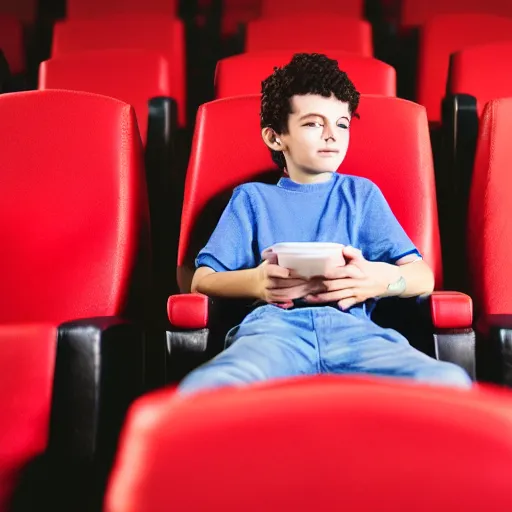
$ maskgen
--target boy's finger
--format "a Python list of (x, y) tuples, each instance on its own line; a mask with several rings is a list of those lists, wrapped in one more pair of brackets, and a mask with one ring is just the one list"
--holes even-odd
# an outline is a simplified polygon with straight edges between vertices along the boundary
[(275, 264), (271, 264), (269, 263), (267, 267), (267, 276), (269, 277), (284, 278), (284, 279), (289, 277), (290, 276), (290, 272), (287, 268), (281, 267)]
[(268, 289), (285, 289), (292, 288), (298, 286), (304, 285), (306, 281), (299, 279), (292, 279), (270, 278), (269, 280)]

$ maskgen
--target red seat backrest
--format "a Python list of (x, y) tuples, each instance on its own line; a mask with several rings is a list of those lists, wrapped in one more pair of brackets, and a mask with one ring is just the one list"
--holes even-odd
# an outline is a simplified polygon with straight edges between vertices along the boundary
[(0, 211), (0, 228), (3, 249), (0, 253), (0, 280), (2, 284), (0, 298), (0, 323), (38, 321), (56, 323), (86, 317), (120, 315), (137, 299), (144, 300), (143, 290), (146, 283), (148, 235), (147, 230), (148, 218), (142, 148), (133, 108), (115, 99), (85, 93), (51, 90), (0, 95)]
[(372, 28), (368, 22), (360, 19), (331, 14), (298, 14), (282, 17), (253, 20), (247, 24), (245, 48), (245, 52), (250, 52), (274, 50), (290, 50), (296, 52), (330, 49), (334, 49), (369, 57), (373, 57)]
[[(261, 17), (268, 18), (278, 16), (283, 16), (288, 17), (291, 13), (314, 14), (318, 13), (318, 6), (313, 5), (311, 0), (282, 0), (278, 1), (272, 0), (261, 0)], [(321, 8), (322, 14), (330, 13), (349, 17), (362, 18), (364, 13), (364, 2), (361, 0), (327, 0), (322, 3)]]
[(441, 122), (441, 105), (446, 89), (450, 55), (465, 48), (470, 46), (508, 40), (512, 41), (512, 18), (508, 18), (483, 14), (459, 14), (453, 15), (438, 16), (428, 21), (423, 27), (420, 34), (418, 70), (417, 101), (426, 107), (429, 121), (436, 123)]
[(71, 19), (82, 18), (91, 18), (114, 14), (127, 14), (140, 13), (159, 14), (174, 17), (177, 13), (177, 1), (173, 0), (110, 0), (106, 1), (100, 0), (66, 0), (67, 7), (66, 12), (67, 18)]
[(222, 36), (229, 36), (237, 33), (239, 25), (259, 17), (261, 9), (260, 0), (224, 0), (222, 4), (223, 8), (221, 22), (221, 32)]
[(450, 82), (450, 92), (454, 94), (462, 93), (471, 95), (476, 97), (478, 114), (482, 114), (485, 104), (493, 99), (512, 96), (512, 69), (509, 64), (512, 60), (512, 41), (465, 48), (452, 56)]
[[(361, 120), (354, 119), (351, 125), (351, 139), (347, 156), (340, 168), (340, 172), (369, 178), (379, 186), (402, 225), (434, 270), (437, 286), (441, 286), (442, 270), (432, 155), (425, 110), (419, 105), (398, 98), (363, 95), (359, 109)], [(187, 172), (178, 255), (178, 266), (187, 269), (191, 236), (202, 211), (214, 197), (244, 182), (253, 180), (263, 172), (274, 168), (269, 151), (261, 139), (260, 120), (260, 95), (218, 99), (201, 106), (198, 113), (190, 161)], [(186, 292), (189, 284), (181, 279), (179, 270), (180, 288)], [(232, 134), (233, 142), (226, 142), (226, 134)]]
[(72, 54), (50, 59), (41, 64), (39, 74), (39, 89), (63, 89), (83, 91), (114, 97), (134, 107), (142, 140), (146, 141), (148, 118), (148, 99), (159, 96), (172, 96), (172, 90), (170, 86), (168, 64), (167, 60), (157, 53), (143, 50), (103, 50)]
[(2, 50), (7, 61), (12, 74), (22, 73), (25, 69), (25, 54), (23, 28), (21, 22), (13, 16), (0, 13), (0, 50)]
[(221, 510), (225, 512), (337, 511), (364, 512), (389, 511), (442, 512), (463, 511), (511, 510), (510, 477), (512, 470), (512, 397), (510, 392), (490, 389), (476, 389), (470, 392), (431, 386), (408, 385), (383, 379), (322, 376), (272, 382), (237, 390), (229, 389), (198, 395), (188, 400), (172, 399), (169, 392), (149, 395), (139, 400), (130, 410), (106, 496), (104, 512), (166, 512), (170, 510)]
[(60, 57), (64, 55), (85, 51), (111, 49), (138, 49), (147, 50), (159, 53), (166, 58), (169, 64), (169, 82), (178, 105), (178, 118), (180, 125), (184, 126), (186, 121), (185, 54), (184, 28), (181, 20), (159, 15), (139, 14), (129, 15), (107, 16), (94, 19), (80, 19), (57, 22), (54, 28), (52, 48), (52, 57)]
[(512, 16), (512, 3), (507, 0), (432, 0), (425, 1), (410, 0), (401, 0), (401, 25), (405, 27), (416, 26), (421, 25), (435, 16), (447, 14), (465, 14), (470, 13), (491, 14), (503, 16)]
[(468, 218), (468, 240), (467, 251), (469, 262), (474, 303), (476, 312), (485, 320), (485, 315), (498, 314), (509, 314), (512, 309), (512, 294), (510, 288), (512, 280), (512, 268), (510, 264), (510, 256), (512, 249), (512, 204), (510, 200), (510, 191), (512, 187), (512, 158), (510, 150), (510, 135), (512, 131), (512, 98), (494, 100), (486, 104), (480, 126), (471, 187)]
[[(222, 59), (217, 64), (215, 79), (216, 97), (221, 98), (238, 95), (257, 94), (261, 93), (261, 82), (272, 73), (275, 66), (283, 66), (289, 63), (295, 51), (277, 51), (246, 53)], [(340, 69), (346, 72), (360, 92), (368, 94), (380, 94), (388, 96), (396, 96), (396, 73), (393, 67), (376, 59), (334, 50), (322, 52), (329, 57), (338, 61)]]
[(26, 465), (35, 457), (43, 453), (47, 446), (57, 344), (57, 329), (51, 325), (28, 324), (24, 325), (0, 325), (0, 384), (2, 391), (0, 430), (0, 511), (10, 510), (9, 503), (14, 489)]

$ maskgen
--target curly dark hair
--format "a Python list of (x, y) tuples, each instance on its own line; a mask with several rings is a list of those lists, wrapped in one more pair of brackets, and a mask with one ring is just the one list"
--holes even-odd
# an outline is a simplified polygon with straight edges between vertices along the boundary
[[(345, 72), (340, 70), (337, 61), (322, 54), (312, 53), (299, 53), (294, 55), (289, 63), (281, 68), (275, 67), (273, 73), (261, 83), (262, 90), (260, 118), (261, 122), (261, 128), (270, 127), (278, 134), (287, 133), (288, 129), (288, 118), (291, 112), (291, 98), (295, 95), (301, 95), (314, 94), (329, 97), (333, 95), (338, 99), (349, 104), (349, 111), (353, 117), (358, 117), (356, 111), (359, 104), (360, 94)], [(286, 164), (283, 152), (271, 150), (273, 161), (278, 165), (280, 169), (284, 169)]]

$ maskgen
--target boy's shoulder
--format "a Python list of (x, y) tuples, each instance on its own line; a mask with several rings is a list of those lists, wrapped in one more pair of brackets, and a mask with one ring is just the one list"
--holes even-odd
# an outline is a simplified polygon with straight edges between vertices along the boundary
[(338, 185), (344, 188), (348, 188), (352, 193), (361, 193), (363, 192), (367, 194), (371, 193), (373, 191), (378, 191), (380, 190), (377, 184), (368, 178), (360, 176), (355, 175), (343, 174), (339, 174)]

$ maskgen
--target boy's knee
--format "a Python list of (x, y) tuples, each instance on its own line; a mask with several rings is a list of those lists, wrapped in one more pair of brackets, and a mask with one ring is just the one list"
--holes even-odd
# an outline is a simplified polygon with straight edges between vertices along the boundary
[(437, 361), (437, 362), (418, 372), (415, 376), (417, 380), (427, 382), (425, 383), (450, 386), (462, 388), (468, 388), (472, 387), (472, 381), (467, 372), (461, 367), (452, 363)]

